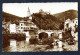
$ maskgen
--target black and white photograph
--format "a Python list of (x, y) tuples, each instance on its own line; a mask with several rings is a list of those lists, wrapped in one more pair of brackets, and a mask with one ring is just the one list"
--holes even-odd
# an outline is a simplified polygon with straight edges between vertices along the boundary
[(45, 2), (47, 3), (41, 2), (42, 3), (38, 2), (40, 3), (2, 3), (2, 52), (44, 52), (61, 51), (78, 51), (78, 2)]

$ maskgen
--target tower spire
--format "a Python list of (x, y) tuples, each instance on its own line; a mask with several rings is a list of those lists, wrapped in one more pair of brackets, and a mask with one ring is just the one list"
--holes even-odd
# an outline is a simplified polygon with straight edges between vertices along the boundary
[(29, 6), (27, 12), (27, 17), (28, 17), (31, 15), (30, 12)]
[(29, 6), (28, 8), (28, 12), (30, 12)]

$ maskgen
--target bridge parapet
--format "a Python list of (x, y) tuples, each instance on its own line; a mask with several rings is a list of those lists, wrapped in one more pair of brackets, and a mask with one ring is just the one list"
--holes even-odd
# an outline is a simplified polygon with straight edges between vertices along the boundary
[(60, 35), (58, 36), (62, 38), (62, 34), (63, 30), (38, 30), (38, 34), (39, 34), (43, 32), (47, 33), (49, 38), (51, 35), (51, 34), (55, 33)]
[(64, 31), (62, 30), (38, 30), (38, 33), (44, 32), (47, 33), (62, 33)]

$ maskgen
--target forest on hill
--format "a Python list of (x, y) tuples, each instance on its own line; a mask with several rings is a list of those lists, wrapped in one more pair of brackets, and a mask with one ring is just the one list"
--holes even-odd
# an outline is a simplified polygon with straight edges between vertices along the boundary
[(2, 14), (2, 21), (5, 22), (9, 22), (14, 23), (18, 25), (20, 20), (27, 20), (29, 18), (25, 17), (21, 17), (8, 13), (3, 11)]
[(40, 29), (49, 30), (47, 29), (54, 30), (59, 30), (60, 28), (60, 30), (64, 28), (64, 23), (66, 19), (71, 19), (71, 20), (75, 18), (78, 18), (78, 12), (75, 10), (69, 10), (64, 12), (63, 12), (52, 15), (50, 14), (45, 13), (47, 14), (42, 13), (44, 12), (40, 13), (35, 13), (32, 15), (33, 19), (33, 21)]

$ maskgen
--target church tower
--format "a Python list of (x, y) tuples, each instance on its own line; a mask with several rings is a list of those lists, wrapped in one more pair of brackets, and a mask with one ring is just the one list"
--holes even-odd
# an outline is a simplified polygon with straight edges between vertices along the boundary
[(28, 17), (31, 15), (30, 12), (29, 6), (27, 12), (27, 17)]
[(28, 8), (27, 13), (27, 17), (29, 17), (29, 19), (32, 19), (29, 7)]

